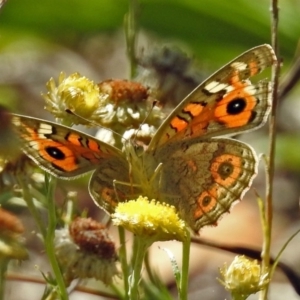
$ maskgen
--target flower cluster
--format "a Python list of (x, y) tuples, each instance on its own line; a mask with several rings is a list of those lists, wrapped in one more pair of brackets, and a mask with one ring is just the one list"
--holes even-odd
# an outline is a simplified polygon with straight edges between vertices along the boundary
[(114, 242), (112, 240), (105, 226), (89, 218), (77, 218), (70, 224), (69, 229), (56, 230), (55, 244), (56, 254), (61, 266), (67, 283), (76, 278), (94, 278), (100, 280), (106, 284), (111, 284), (113, 277), (119, 274), (116, 264), (117, 260), (117, 256)]

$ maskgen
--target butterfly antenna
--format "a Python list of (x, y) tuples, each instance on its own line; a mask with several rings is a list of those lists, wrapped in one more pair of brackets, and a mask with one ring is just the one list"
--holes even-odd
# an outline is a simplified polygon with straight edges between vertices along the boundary
[(87, 119), (76, 113), (69, 109), (65, 109), (65, 112), (76, 117), (85, 122), (96, 127), (96, 126), (100, 126), (100, 127), (102, 126), (93, 121)]
[(118, 136), (120, 136), (120, 138), (126, 141), (128, 140), (117, 132), (113, 130), (110, 128), (104, 126), (91, 120), (85, 118), (81, 116), (69, 109), (66, 109), (65, 112), (74, 116), (75, 116), (81, 120), (82, 120), (86, 123), (94, 127), (97, 127), (102, 128), (109, 131)]

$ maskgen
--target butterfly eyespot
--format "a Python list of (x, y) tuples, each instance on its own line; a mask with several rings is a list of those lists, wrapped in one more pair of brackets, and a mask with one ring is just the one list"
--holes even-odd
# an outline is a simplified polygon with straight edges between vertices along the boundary
[(224, 180), (230, 176), (233, 172), (234, 171), (234, 167), (231, 163), (227, 162), (223, 162), (225, 163), (221, 163), (218, 168), (218, 173), (223, 180)]
[(65, 159), (65, 154), (59, 149), (57, 147), (49, 146), (50, 147), (46, 147), (45, 150), (51, 157), (57, 159), (57, 160), (61, 160)]
[(227, 113), (231, 115), (236, 115), (241, 113), (242, 112), (243, 112), (247, 105), (246, 100), (243, 98), (235, 98), (235, 99), (229, 102), (227, 106)]
[(202, 207), (205, 207), (209, 205), (212, 199), (210, 196), (205, 196), (202, 200)]

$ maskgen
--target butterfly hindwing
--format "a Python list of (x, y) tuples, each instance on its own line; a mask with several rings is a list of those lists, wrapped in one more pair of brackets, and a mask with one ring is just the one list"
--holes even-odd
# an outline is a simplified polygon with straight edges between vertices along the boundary
[(161, 147), (155, 154), (155, 158), (162, 163), (162, 167), (160, 181), (160, 196), (167, 202), (177, 207), (180, 212), (181, 216), (195, 231), (204, 226), (216, 222), (222, 214), (229, 211), (232, 204), (236, 201), (241, 199), (250, 186), (254, 177), (257, 173), (258, 161), (255, 152), (250, 146), (232, 139), (210, 139), (202, 142), (191, 140), (184, 142), (179, 142)]

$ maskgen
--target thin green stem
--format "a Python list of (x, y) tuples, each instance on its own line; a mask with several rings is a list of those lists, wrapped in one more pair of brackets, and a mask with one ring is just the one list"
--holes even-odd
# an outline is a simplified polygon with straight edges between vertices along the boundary
[(153, 284), (155, 284), (156, 280), (156, 279), (152, 271), (150, 263), (150, 258), (149, 251), (146, 251), (145, 257), (144, 259), (144, 263), (146, 274), (149, 279), (149, 281)]
[(68, 295), (64, 281), (58, 262), (56, 258), (54, 245), (55, 231), (57, 223), (56, 220), (56, 214), (54, 194), (57, 179), (50, 175), (47, 175), (48, 179), (47, 185), (46, 183), (47, 189), (47, 193), (48, 215), (48, 228), (45, 242), (46, 252), (52, 268), (59, 290), (60, 298), (63, 300), (68, 300)]
[(182, 247), (183, 245), (182, 264), (182, 272), (181, 277), (179, 294), (180, 300), (187, 300), (188, 292), (188, 284), (189, 268), (190, 248), (191, 241), (190, 236), (190, 234), (187, 229), (187, 237), (185, 241), (183, 242)]
[(130, 300), (136, 300), (140, 299), (139, 294), (138, 288), (141, 278), (141, 272), (143, 264), (143, 260), (146, 252), (151, 243), (148, 238), (144, 238), (140, 236), (135, 236), (136, 243), (134, 243), (134, 257), (133, 270), (131, 275), (130, 278), (129, 296)]
[(291, 241), (295, 237), (300, 233), (300, 229), (298, 230), (290, 237), (289, 238), (279, 252), (274, 261), (274, 264), (272, 266), (269, 277), (271, 279), (275, 271), (277, 266), (280, 261), (280, 258), (283, 252)]
[(24, 201), (26, 202), (27, 206), (37, 225), (39, 229), (39, 231), (42, 236), (44, 241), (45, 241), (47, 231), (44, 223), (42, 220), (41, 216), (38, 211), (33, 201), (31, 191), (30, 193), (29, 188), (28, 186), (21, 177), (18, 177), (18, 181), (22, 189), (23, 197)]
[[(273, 103), (270, 116), (269, 129), (270, 137), (269, 156), (269, 160), (267, 176), (266, 199), (266, 215), (267, 225), (265, 229), (265, 235), (262, 252), (262, 273), (268, 273), (270, 269), (270, 255), (271, 241), (272, 231), (273, 209), (272, 198), (273, 200), (273, 185), (275, 169), (276, 136), (276, 120), (278, 101), (278, 91), (279, 79), (280, 65), (279, 63), (275, 63), (272, 68), (272, 78), (273, 88), (272, 95)], [(278, 58), (278, 36), (277, 38), (279, 16), (278, 1), (276, 0), (271, 0), (271, 11), (272, 45), (276, 55)], [(268, 290), (269, 286), (267, 285), (265, 289), (261, 292), (260, 297), (261, 300), (266, 300), (268, 296)]]
[(138, 0), (129, 0), (129, 10), (125, 17), (124, 21), (125, 33), (127, 48), (127, 54), (129, 59), (130, 65), (130, 78), (132, 79), (135, 77), (136, 73), (137, 66), (136, 55), (136, 45), (138, 29), (138, 21), (137, 23), (138, 15), (138, 10), (139, 6), (138, 4)]
[(129, 276), (129, 269), (127, 261), (127, 253), (125, 235), (125, 231), (123, 227), (120, 226), (118, 227), (120, 244), (119, 254), (122, 270), (123, 275), (124, 285), (125, 294), (124, 299), (127, 300), (129, 299), (129, 284), (128, 280)]

